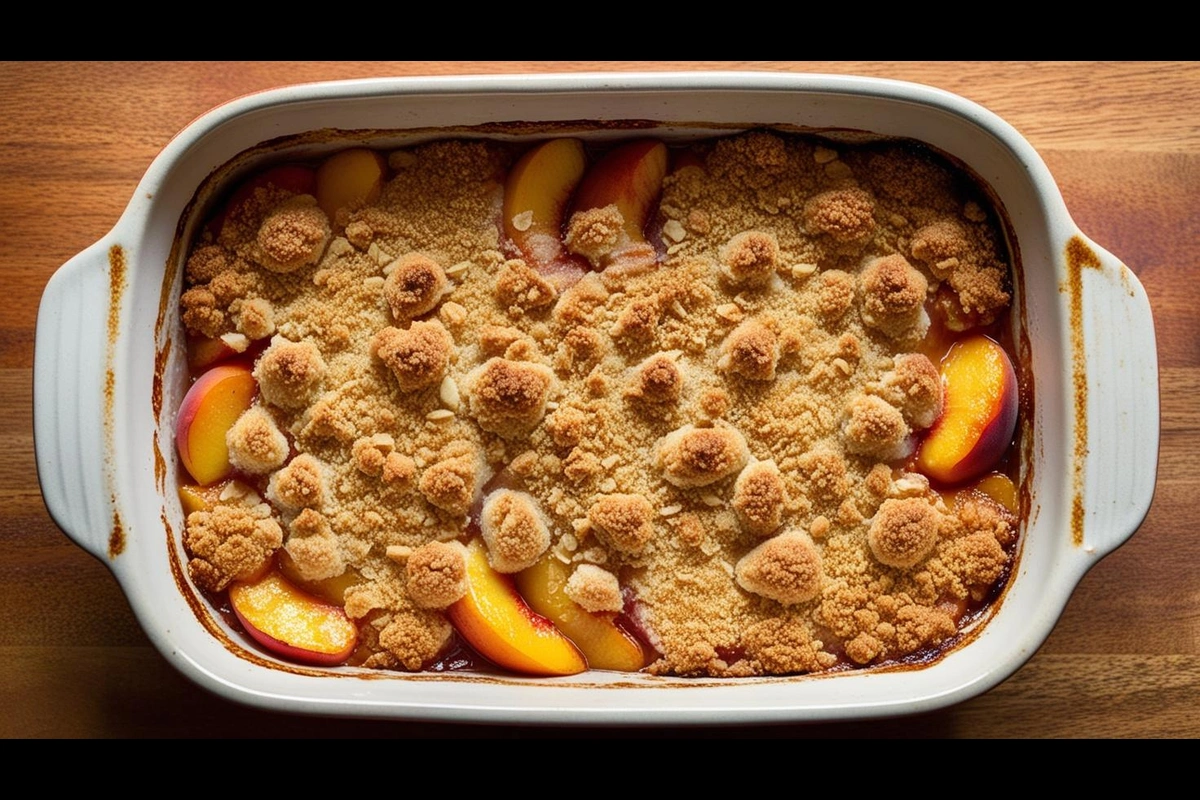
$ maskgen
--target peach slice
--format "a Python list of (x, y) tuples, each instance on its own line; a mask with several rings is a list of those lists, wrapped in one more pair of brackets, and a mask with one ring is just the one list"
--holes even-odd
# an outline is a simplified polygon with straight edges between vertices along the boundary
[(576, 193), (574, 208), (576, 212), (599, 208), (615, 204), (623, 217), (625, 231), (631, 242), (645, 243), (644, 230), (655, 202), (661, 192), (668, 165), (668, 149), (661, 141), (646, 139), (628, 143), (609, 151), (586, 173)]
[(940, 493), (947, 505), (955, 505), (959, 500), (961, 494), (973, 491), (981, 493), (997, 503), (1013, 515), (1019, 515), (1019, 505), (1018, 490), (1012, 479), (1000, 472), (990, 472), (977, 480), (951, 489), (943, 489)]
[(197, 511), (208, 510), (216, 503), (219, 495), (220, 484), (206, 487), (190, 484), (180, 485), (178, 492), (181, 504), (185, 517)]
[(1015, 515), (1019, 514), (1019, 504), (1016, 486), (1008, 476), (1000, 473), (991, 473), (981, 478), (974, 484), (974, 488), (998, 503), (1011, 513)]
[(200, 485), (206, 486), (229, 476), (232, 471), (226, 441), (226, 434), (243, 412), (250, 407), (257, 390), (257, 384), (249, 368), (240, 364), (222, 364), (207, 371), (190, 387), (180, 407), (176, 423), (176, 445), (185, 468)]
[(533, 566), (515, 575), (516, 584), (522, 596), (532, 609), (548, 618), (583, 651), (590, 668), (632, 672), (640, 670), (647, 662), (641, 645), (634, 636), (617, 625), (612, 614), (590, 613), (571, 600), (563, 590), (571, 574), (571, 568), (549, 553)]
[(449, 619), (461, 635), (481, 654), (502, 667), (524, 674), (544, 676), (562, 676), (576, 674), (587, 670), (588, 664), (583, 654), (551, 621), (533, 611), (517, 591), (511, 578), (494, 571), (488, 563), (485, 547), (481, 539), (475, 537), (467, 548), (467, 594), (447, 609)]
[(230, 603), (237, 617), (251, 637), (269, 651), (289, 660), (319, 666), (331, 666), (343, 663), (355, 649), (358, 636), (357, 628), (340, 607), (326, 602), (304, 592), (293, 585), (277, 570), (271, 570), (256, 581), (234, 583), (229, 590)]
[(238, 355), (236, 351), (220, 338), (212, 338), (194, 335), (187, 335), (187, 357), (189, 368), (194, 372), (200, 372), (217, 363)]
[(355, 148), (337, 153), (329, 157), (316, 169), (315, 194), (318, 204), (330, 219), (334, 221), (337, 210), (346, 207), (356, 207), (374, 202), (380, 195), (386, 171), (386, 163), (380, 153), (364, 148)]
[(578, 279), (586, 271), (582, 264), (569, 256), (562, 243), (562, 230), (568, 204), (586, 169), (586, 158), (582, 142), (572, 137), (545, 141), (526, 152), (510, 170), (504, 189), (503, 216), (504, 233), (520, 251), (529, 264), (541, 272), (561, 289)]
[(1000, 461), (1012, 441), (1018, 413), (1018, 390), (1014, 368), (1003, 348), (993, 340), (981, 335), (975, 335), (960, 341), (951, 348), (941, 366), (945, 400), (943, 413), (921, 445), (915, 465), (919, 471), (941, 483), (954, 484), (970, 480), (989, 470)]

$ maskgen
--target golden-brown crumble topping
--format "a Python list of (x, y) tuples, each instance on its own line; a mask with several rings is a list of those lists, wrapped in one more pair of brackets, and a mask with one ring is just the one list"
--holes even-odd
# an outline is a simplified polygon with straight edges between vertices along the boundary
[(280, 408), (295, 409), (308, 405), (322, 385), (327, 367), (317, 346), (311, 341), (292, 342), (277, 336), (256, 363), (254, 374), (264, 400)]
[(302, 195), (286, 201), (266, 215), (258, 231), (256, 259), (266, 270), (277, 273), (289, 273), (316, 263), (325, 250), (331, 235), (329, 221), (312, 196)]
[(557, 299), (557, 291), (551, 283), (519, 258), (505, 262), (496, 278), (495, 290), (497, 302), (513, 316), (519, 316), (523, 313), (548, 306)]
[(294, 458), (284, 467), (272, 475), (268, 490), (268, 497), (274, 502), (288, 509), (297, 510), (306, 508), (319, 509), (324, 505), (327, 495), (325, 469), (318, 459), (308, 454), (300, 454)]
[(654, 537), (654, 511), (648, 500), (641, 495), (627, 494), (601, 495), (587, 511), (587, 519), (597, 530), (599, 535), (613, 547), (620, 551), (633, 554), (640, 553)]
[(895, 368), (883, 376), (881, 396), (901, 411), (906, 421), (913, 427), (919, 429), (929, 428), (941, 414), (943, 406), (943, 396), (941, 376), (937, 368), (926, 355), (915, 353), (905, 353), (894, 358)]
[(625, 237), (624, 218), (615, 204), (588, 210), (573, 214), (566, 233), (565, 242), (569, 250), (586, 258), (596, 267), (601, 267), (622, 242)]
[(396, 321), (402, 324), (433, 310), (447, 290), (449, 281), (442, 267), (432, 259), (422, 253), (408, 253), (390, 265), (382, 289), (384, 297)]
[(710, 428), (698, 428), (690, 424), (672, 432), (659, 443), (656, 450), (656, 463), (666, 480), (673, 485), (683, 487), (696, 487), (708, 485), (737, 474), (748, 461), (749, 453), (744, 436), (737, 430), (727, 425), (720, 425)]
[(289, 442), (268, 411), (260, 406), (254, 406), (242, 414), (227, 433), (226, 438), (230, 461), (234, 467), (252, 475), (263, 475), (282, 467), (289, 454)]
[(808, 231), (814, 234), (825, 234), (840, 243), (860, 244), (869, 239), (875, 229), (875, 204), (869, 193), (859, 188), (849, 188), (825, 191), (811, 198), (804, 206), (803, 220)]
[(722, 346), (718, 367), (753, 381), (767, 381), (774, 380), (780, 353), (778, 338), (771, 329), (756, 319), (749, 319), (738, 326), (725, 340)]
[(658, 353), (648, 358), (637, 367), (627, 393), (628, 396), (650, 403), (677, 403), (681, 397), (683, 385), (683, 375), (675, 359), (670, 354)]
[(518, 437), (528, 433), (542, 420), (555, 380), (553, 374), (548, 368), (538, 364), (517, 362), (497, 357), (489, 360), (467, 376), (468, 404), (470, 411), (482, 429), (508, 437)]
[(390, 369), (402, 391), (414, 391), (440, 384), (449, 366), (453, 345), (453, 339), (438, 320), (428, 322), (416, 321), (406, 330), (390, 327), (385, 328), (378, 333), (372, 342), (372, 352)]
[(792, 605), (812, 600), (820, 593), (822, 580), (821, 558), (814, 544), (807, 534), (792, 529), (771, 538), (754, 548), (737, 563), (735, 573), (738, 584), (747, 591), (787, 605)]
[(526, 493), (509, 490), (500, 490), (490, 495), (484, 503), (480, 516), (480, 525), (483, 538), (488, 550), (489, 563), (497, 571), (503, 573), (519, 572), (533, 565), (549, 547), (551, 539), (546, 521), (534, 498)]
[(720, 250), (719, 256), (721, 268), (725, 277), (735, 285), (750, 286), (761, 286), (767, 283), (778, 268), (780, 259), (779, 244), (773, 233), (754, 230), (741, 232), (730, 239)]
[(843, 435), (846, 448), (853, 453), (872, 457), (885, 461), (893, 461), (908, 455), (911, 449), (908, 437), (911, 432), (900, 411), (877, 396), (861, 395), (852, 399), (847, 412)]
[(318, 512), (306, 507), (289, 526), (289, 535), (284, 546), (301, 578), (311, 581), (317, 581), (342, 575), (346, 568), (338, 541), (327, 519)]
[(928, 317), (924, 310), (928, 283), (924, 276), (918, 271), (901, 255), (893, 255), (873, 260), (864, 267), (861, 278), (864, 297), (862, 311), (864, 323), (894, 339), (918, 338), (924, 335), (929, 323)]
[(590, 612), (619, 612), (624, 607), (618, 577), (611, 572), (595, 565), (584, 563), (577, 566), (565, 585), (564, 590), (567, 596), (581, 607)]
[(420, 492), (430, 504), (440, 509), (460, 515), (466, 513), (484, 479), (482, 458), (477, 448), (467, 442), (452, 442), (445, 450), (437, 461), (423, 471), (419, 480), (418, 487)]
[(434, 541), (413, 550), (406, 560), (405, 569), (407, 578), (406, 589), (409, 596), (418, 607), (432, 609), (444, 609), (463, 597), (467, 590), (466, 549), (458, 542), (446, 542)]
[(755, 462), (742, 470), (734, 484), (732, 504), (746, 530), (758, 536), (770, 535), (781, 525), (787, 500), (786, 489), (778, 468), (773, 460)]
[(979, 490), (960, 489), (952, 500), (904, 460), (942, 411), (942, 383), (925, 326), (963, 329), (997, 320), (1012, 300), (1003, 235), (975, 192), (929, 154), (889, 143), (860, 147), (759, 131), (694, 145), (667, 178), (641, 244), (633, 241), (617, 205), (586, 211), (566, 220), (564, 257), (595, 268), (576, 282), (546, 275), (505, 240), (497, 223), (505, 174), (519, 150), (485, 141), (436, 141), (389, 154), (390, 173), (377, 201), (327, 218), (305, 195), (264, 187), (202, 234), (186, 263), (179, 315), (191, 337), (221, 338), (247, 360), (270, 338), (253, 367), (261, 394), (228, 436), (231, 459), (256, 492), (190, 515), (184, 537), (192, 580), (212, 592), (264, 568), (280, 546), (305, 582), (353, 576), (344, 607), (361, 632), (355, 665), (416, 671), (437, 660), (453, 636), (445, 611), (466, 592), (466, 542), (482, 534), (493, 566), (514, 574), (544, 558), (565, 564), (565, 596), (585, 611), (610, 615), (628, 610), (656, 653), (650, 673), (727, 677), (805, 672), (903, 658), (948, 640), (958, 629), (945, 601), (981, 603), (1010, 570), (1019, 528), (1016, 516)]
[(871, 551), (880, 562), (891, 567), (908, 568), (914, 566), (930, 554), (938, 539), (940, 522), (940, 514), (926, 500), (919, 498), (884, 500), (872, 523), (866, 539)]
[(404, 668), (413, 671), (421, 669), (424, 665), (434, 660), (450, 641), (453, 629), (443, 616), (430, 610), (421, 609), (401, 610), (391, 615), (378, 635), (379, 645), (391, 653)]
[(202, 589), (213, 592), (223, 591), (233, 580), (247, 580), (262, 572), (267, 566), (273, 553), (283, 544), (283, 533), (281, 527), (273, 517), (269, 506), (263, 503), (252, 505), (222, 503), (208, 510), (195, 511), (188, 516), (184, 537), (184, 545), (191, 556), (188, 565), (190, 577)]
[(841, 270), (833, 269), (821, 273), (817, 280), (818, 284), (816, 310), (827, 323), (838, 321), (847, 313), (854, 304), (856, 292), (855, 277)]
[(241, 302), (237, 309), (236, 318), (237, 330), (253, 341), (265, 338), (275, 333), (274, 309), (267, 300), (260, 298), (255, 298)]

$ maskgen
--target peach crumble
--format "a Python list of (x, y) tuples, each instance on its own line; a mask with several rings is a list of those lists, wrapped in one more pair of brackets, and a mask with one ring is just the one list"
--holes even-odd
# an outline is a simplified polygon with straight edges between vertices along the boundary
[(995, 214), (974, 182), (914, 143), (843, 144), (812, 137), (758, 131), (673, 147), (645, 138), (592, 152), (578, 139), (560, 138), (522, 146), (482, 140), (436, 141), (389, 153), (352, 148), (316, 164), (277, 165), (246, 180), (206, 225), (188, 255), (180, 304), (195, 381), (176, 419), (189, 575), (216, 603), (228, 602), (253, 640), (276, 655), (306, 663), (406, 670), (496, 667), (521, 674), (566, 675), (590, 668), (715, 677), (805, 673), (923, 659), (939, 654), (1001, 589), (1014, 560), (1019, 518), (1011, 482), (1018, 385), (1000, 334), (1011, 302), (1008, 254)]

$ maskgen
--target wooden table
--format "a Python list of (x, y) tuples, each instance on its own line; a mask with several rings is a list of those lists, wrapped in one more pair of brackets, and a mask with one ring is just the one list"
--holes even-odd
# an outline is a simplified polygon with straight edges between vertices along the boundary
[(1161, 370), (1162, 436), (1156, 499), (1139, 533), (1085, 577), (1046, 645), (1012, 678), (981, 697), (945, 710), (916, 717), (860, 723), (684, 731), (695, 736), (1196, 737), (1200, 729), (1200, 543), (1189, 515), (1200, 512), (1200, 338), (1196, 321), (1200, 288), (1200, 63), (990, 63), (410, 63), (347, 63), (154, 64), (0, 63), (0, 272), (8, 281), (0, 309), (0, 662), (0, 736), (17, 737), (358, 736), (382, 737), (679, 736), (680, 730), (558, 730), (298, 718), (246, 708), (215, 698), (183, 678), (150, 646), (108, 570), (67, 539), (49, 518), (41, 499), (34, 465), (31, 390), (35, 319), (42, 288), (59, 265), (106, 233), (123, 210), (146, 166), (175, 133), (203, 111), (239, 95), (292, 82), (373, 76), (588, 70), (737, 69), (857, 73), (918, 81), (959, 93), (990, 108), (1018, 128), (1045, 157), (1081, 230), (1124, 260), (1144, 283), (1154, 308)]

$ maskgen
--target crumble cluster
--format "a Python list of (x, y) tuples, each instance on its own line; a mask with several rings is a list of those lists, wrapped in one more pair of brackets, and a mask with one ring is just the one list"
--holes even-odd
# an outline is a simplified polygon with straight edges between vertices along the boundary
[(1011, 513), (978, 491), (944, 499), (902, 464), (942, 408), (941, 377), (924, 344), (933, 304), (953, 330), (994, 321), (1008, 307), (1009, 279), (1001, 235), (970, 184), (924, 151), (898, 144), (850, 146), (763, 131), (694, 145), (694, 156), (667, 176), (653, 234), (659, 249), (632, 245), (615, 206), (580, 215), (568, 225), (566, 245), (599, 268), (572, 285), (548, 280), (502, 243), (496, 219), (512, 150), (495, 142), (441, 141), (390, 154), (391, 176), (377, 202), (327, 217), (310, 197), (261, 186), (243, 207), (206, 231), (187, 259), (181, 318), (191, 334), (224, 340), (238, 350), (261, 347), (254, 369), (261, 397), (228, 434), (232, 460), (252, 492), (226, 492), (212, 509), (189, 515), (184, 537), (194, 581), (213, 593), (260, 570), (283, 547), (305, 580), (346, 579), (345, 609), (360, 627), (362, 644), (351, 663), (414, 671), (434, 661), (453, 635), (443, 611), (466, 592), (465, 541), (481, 534), (495, 569), (512, 574), (550, 556), (572, 566), (567, 596), (592, 613), (628, 612), (658, 655), (648, 670), (669, 675), (740, 676), (809, 672), (902, 658), (954, 637), (964, 608), (987, 597), (1008, 569), (1018, 524)]

